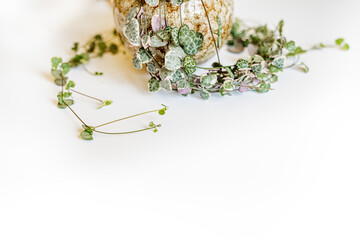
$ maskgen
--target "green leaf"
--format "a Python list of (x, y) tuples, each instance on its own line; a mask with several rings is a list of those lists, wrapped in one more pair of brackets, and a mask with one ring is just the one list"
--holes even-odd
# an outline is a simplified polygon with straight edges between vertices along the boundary
[(199, 90), (200, 95), (202, 99), (207, 100), (210, 98), (210, 93), (208, 91), (204, 90)]
[(172, 27), (171, 33), (171, 37), (175, 46), (178, 47), (180, 43), (179, 42), (179, 29), (175, 27), (173, 29)]
[(159, 0), (145, 0), (145, 1), (149, 6), (153, 7), (157, 7), (159, 4)]
[(187, 74), (191, 74), (195, 72), (196, 70), (196, 63), (192, 56), (189, 56), (189, 55), (185, 57), (183, 63), (184, 70)]
[(251, 67), (252, 71), (255, 75), (259, 75), (262, 71), (262, 67), (261, 64), (256, 64)]
[(301, 64), (297, 66), (297, 68), (305, 73), (308, 73), (309, 72), (309, 68), (303, 61)]
[(165, 65), (166, 69), (170, 70), (171, 71), (175, 71), (181, 67), (182, 65), (181, 59), (176, 51), (169, 51), (165, 56)]
[(58, 79), (62, 80), (63, 79), (62, 72), (59, 70), (52, 69), (51, 72), (52, 76), (56, 79)]
[(63, 92), (63, 98), (68, 98), (73, 94), (71, 92)]
[(235, 86), (232, 80), (226, 80), (223, 85), (224, 90), (229, 91), (233, 91), (235, 88)]
[(157, 79), (153, 77), (153, 78), (150, 79), (148, 83), (148, 88), (150, 92), (156, 92), (160, 90), (160, 83)]
[(270, 72), (273, 73), (277, 73), (283, 71), (281, 69), (273, 65), (270, 65), (269, 68)]
[(236, 64), (237, 69), (241, 70), (242, 69), (246, 69), (250, 67), (249, 62), (247, 60), (243, 59), (239, 59)]
[(270, 83), (276, 83), (278, 80), (278, 76), (276, 75), (272, 75), (270, 79), (269, 80)]
[(106, 100), (102, 102), (102, 105), (97, 109), (100, 109), (106, 106), (108, 106), (112, 104), (114, 102), (111, 100)]
[(63, 59), (62, 61), (62, 58), (57, 57), (53, 57), (51, 60), (52, 66), (53, 69), (57, 69), (57, 67), (58, 67), (61, 62), (62, 64)]
[(65, 75), (68, 73), (69, 73), (70, 69), (70, 67), (68, 63), (62, 63), (61, 67), (62, 69), (62, 74)]
[(263, 57), (259, 56), (261, 55), (256, 55), (254, 56), (253, 57), (253, 62), (256, 63), (260, 63), (264, 61)]
[(87, 129), (83, 131), (80, 133), (80, 135), (84, 140), (93, 140), (93, 131), (89, 129)]
[(134, 68), (139, 70), (142, 69), (142, 65), (143, 67), (142, 63), (141, 58), (139, 53), (135, 53), (133, 59), (132, 63), (133, 63)]
[(275, 58), (272, 62), (272, 65), (282, 70), (285, 64), (286, 57), (282, 56), (280, 57)]
[(295, 42), (293, 41), (289, 41), (291, 42), (288, 42), (285, 46), (286, 49), (290, 52), (294, 52), (296, 47)]
[(109, 51), (113, 54), (117, 54), (118, 52), (118, 46), (116, 44), (112, 43), (111, 42), (109, 49)]
[(235, 76), (233, 72), (230, 67), (225, 67), (225, 68), (228, 73), (230, 77), (230, 78), (235, 79)]
[(270, 83), (264, 83), (266, 82), (262, 83), (257, 91), (260, 93), (266, 93), (270, 91), (271, 85)]
[(343, 50), (347, 50), (345, 51), (350, 50), (350, 45), (348, 44), (344, 44), (343, 49)]
[(201, 81), (201, 85), (205, 88), (210, 88), (214, 86), (217, 82), (217, 76), (214, 74), (208, 74), (210, 75), (205, 75), (201, 76), (200, 83)]
[(182, 46), (184, 50), (187, 54), (192, 56), (196, 54), (202, 47), (204, 39), (204, 37), (202, 33), (196, 33), (194, 30), (190, 30), (189, 26), (185, 24), (186, 25), (182, 25), (179, 31), (179, 41)]
[(131, 45), (135, 46), (139, 46), (141, 45), (140, 32), (140, 26), (138, 20), (137, 20), (134, 18), (132, 18), (126, 25), (125, 23), (124, 31), (124, 35)]
[(167, 42), (170, 41), (171, 37), (171, 33), (172, 29), (170, 26), (167, 26), (164, 30), (160, 30), (156, 32), (156, 35), (162, 40)]
[(65, 89), (68, 90), (71, 88), (74, 88), (75, 86), (75, 82), (73, 81), (67, 81), (69, 82), (65, 85)]
[(338, 46), (342, 45), (342, 44), (345, 40), (342, 38), (340, 38), (335, 41), (337, 45), (340, 45)]

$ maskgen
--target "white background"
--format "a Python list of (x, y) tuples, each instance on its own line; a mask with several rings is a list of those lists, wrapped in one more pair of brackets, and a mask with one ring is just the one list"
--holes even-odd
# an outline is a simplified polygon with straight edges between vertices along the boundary
[[(69, 49), (74, 41), (84, 41), (93, 34), (113, 27), (112, 11), (105, 1), (85, 0), (28, 0), (10, 1), (0, 0), (0, 94), (1, 104), (0, 127), (0, 240), (99, 240), (141, 240), (145, 239), (168, 240), (240, 240), (258, 240), (269, 239), (279, 240), (360, 239), (359, 150), (360, 123), (359, 110), (360, 97), (359, 60), (359, 2), (354, 0), (305, 0), (301, 1), (273, 0), (236, 1), (236, 15), (245, 19), (275, 25), (281, 18), (286, 20), (286, 35), (305, 47), (318, 42), (331, 42), (338, 37), (345, 37), (351, 45), (351, 51), (344, 52), (333, 49), (310, 53), (302, 58), (312, 68), (308, 75), (292, 70), (286, 71), (275, 86), (277, 90), (263, 95), (252, 93), (223, 98), (216, 96), (206, 102), (195, 96), (186, 98), (170, 93), (149, 94), (146, 88), (147, 74), (133, 70), (127, 59), (121, 56), (108, 56), (90, 64), (88, 68), (106, 72), (102, 78), (90, 77), (80, 69), (70, 74), (78, 89), (101, 98), (110, 98), (115, 101), (113, 106), (97, 111), (95, 102), (79, 97), (74, 109), (91, 125), (158, 107), (163, 103), (171, 107), (166, 116), (151, 115), (106, 128), (114, 131), (142, 127), (152, 120), (164, 124), (158, 134), (148, 132), (125, 136), (96, 136), (93, 142), (82, 141), (78, 136), (81, 125), (68, 110), (59, 110), (56, 106), (56, 95), (59, 90), (52, 82), (49, 72), (49, 59), (53, 56), (71, 57)], [(225, 54), (232, 61), (238, 57)]]

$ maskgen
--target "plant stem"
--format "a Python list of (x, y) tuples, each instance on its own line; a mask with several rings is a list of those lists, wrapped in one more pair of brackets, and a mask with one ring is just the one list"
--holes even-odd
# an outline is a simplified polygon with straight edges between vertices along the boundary
[(69, 90), (78, 94), (89, 98), (100, 102), (103, 103), (104, 101), (100, 99), (90, 96), (86, 94), (84, 94), (73, 89), (69, 89)]
[(219, 54), (218, 49), (218, 48), (214, 35), (210, 21), (208, 13), (205, 5), (203, 0), (201, 0), (203, 7), (205, 11), (209, 26), (210, 30), (213, 40), (215, 47), (216, 52), (219, 64), (220, 63), (221, 63)]
[(126, 132), (114, 133), (108, 132), (104, 132), (93, 129), (94, 132), (102, 134), (111, 135), (122, 135), (135, 133), (151, 130), (155, 128), (146, 128), (142, 129), (133, 131)]
[(143, 115), (151, 113), (157, 112), (160, 110), (151, 110), (153, 111), (149, 111), (134, 115), (126, 117), (119, 119), (106, 123), (99, 125), (95, 127), (94, 128), (94, 129), (102, 127), (108, 125), (124, 120), (132, 118)]

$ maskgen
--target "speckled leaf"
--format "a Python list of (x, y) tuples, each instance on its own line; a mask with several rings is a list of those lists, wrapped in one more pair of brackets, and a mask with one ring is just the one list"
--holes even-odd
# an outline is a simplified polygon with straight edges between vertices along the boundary
[(180, 81), (177, 84), (177, 89), (180, 94), (185, 95), (190, 93), (191, 91), (191, 87), (189, 83), (190, 82), (188, 82), (184, 80)]
[(188, 25), (184, 25), (180, 28), (179, 33), (179, 41), (183, 48), (185, 52), (189, 55), (195, 55), (201, 48), (203, 44), (204, 38), (202, 34), (203, 33), (195, 33), (195, 31), (194, 30), (190, 30)]
[(160, 20), (160, 16), (158, 15), (154, 15), (152, 18), (151, 25), (152, 23), (152, 30), (155, 32), (159, 31), (159, 30), (164, 28), (165, 26), (165, 19), (163, 15), (161, 18), (161, 22)]
[(260, 93), (266, 93), (270, 91), (271, 85), (270, 83), (262, 83), (257, 91)]
[(159, 0), (145, 0), (145, 1), (149, 6), (154, 7), (155, 7), (159, 5)]
[(171, 5), (177, 6), (181, 5), (183, 2), (183, 0), (171, 0), (169, 1), (173, 4)]
[(160, 90), (160, 83), (157, 79), (153, 77), (153, 78), (150, 79), (148, 83), (148, 88), (150, 92), (156, 92)]
[(169, 26), (167, 26), (164, 30), (160, 30), (156, 32), (156, 35), (161, 39), (164, 41), (170, 41), (171, 37), (171, 32), (172, 28)]
[(180, 67), (179, 69), (175, 71), (175, 72), (170, 78), (170, 80), (172, 83), (176, 83), (185, 79), (185, 73)]
[(153, 35), (151, 38), (150, 45), (151, 47), (155, 47), (155, 48), (159, 47), (163, 47), (167, 45), (168, 43), (169, 42), (162, 41), (157, 35)]
[(145, 49), (141, 48), (138, 53), (140, 57), (142, 63), (147, 63), (151, 61), (151, 57), (150, 57), (148, 52)]
[(178, 47), (180, 43), (179, 42), (179, 29), (175, 27), (171, 30), (171, 37), (175, 46)]
[(161, 70), (160, 68), (160, 72), (159, 75), (162, 81), (163, 80), (170, 80), (174, 74), (176, 72), (165, 69), (167, 68), (162, 68)]
[(168, 92), (172, 91), (172, 88), (171, 81), (167, 79), (168, 80), (162, 80), (160, 83), (160, 87), (166, 91), (170, 91)]
[(283, 68), (285, 64), (286, 57), (282, 56), (282, 57), (275, 58), (272, 62), (272, 65), (280, 69), (284, 69)]
[(172, 50), (168, 52), (165, 57), (165, 65), (166, 69), (171, 70), (169, 71), (174, 71), (178, 69), (182, 66), (181, 59), (179, 57), (177, 52)]
[(235, 87), (232, 80), (226, 80), (223, 85), (224, 90), (228, 91), (232, 91), (236, 88)]
[(183, 59), (186, 57), (186, 53), (184, 52), (183, 48), (179, 47), (180, 46), (176, 47), (175, 45), (170, 45), (169, 47), (171, 51), (175, 51), (180, 58)]
[(201, 98), (205, 99), (203, 100), (208, 100), (210, 97), (210, 93), (208, 91), (204, 90), (199, 90), (199, 91)]
[(126, 16), (126, 22), (128, 22), (135, 18), (139, 12), (139, 8), (137, 7), (132, 7), (128, 12)]
[(140, 28), (139, 24), (137, 20), (133, 18), (126, 24), (125, 25), (124, 30), (124, 34), (125, 36), (128, 40), (131, 45), (136, 46), (140, 46), (141, 42), (140, 37)]
[(209, 74), (211, 75), (203, 75), (200, 80), (202, 86), (206, 88), (210, 88), (214, 86), (216, 84), (217, 80), (217, 76), (213, 74)]
[(252, 71), (255, 75), (259, 75), (260, 74), (262, 70), (262, 66), (260, 64), (256, 64), (251, 67)]
[(150, 73), (156, 74), (158, 71), (157, 67), (156, 66), (153, 62), (149, 62), (147, 65), (147, 71)]
[(253, 57), (253, 62), (258, 63), (260, 63), (264, 61), (264, 60), (261, 56), (257, 55), (256, 55), (254, 56)]
[(183, 63), (184, 69), (184, 70), (187, 74), (191, 74), (195, 72), (196, 70), (196, 63), (192, 56), (186, 56), (184, 59)]
[(140, 54), (136, 53), (135, 52), (133, 59), (132, 63), (133, 63), (134, 68), (139, 70), (142, 69), (142, 62), (140, 56)]
[(233, 72), (230, 67), (225, 67), (225, 68), (228, 73), (230, 78), (235, 79), (235, 76)]
[(250, 67), (249, 62), (247, 60), (243, 59), (239, 59), (236, 64), (237, 69), (241, 70), (242, 69), (246, 69)]
[(146, 50), (150, 45), (150, 40), (151, 40), (149, 35), (144, 34), (141, 38), (141, 41), (142, 45)]

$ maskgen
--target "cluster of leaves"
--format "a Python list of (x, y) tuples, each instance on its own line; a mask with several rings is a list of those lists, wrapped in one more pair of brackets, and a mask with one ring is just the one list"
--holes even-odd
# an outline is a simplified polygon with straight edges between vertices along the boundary
[[(74, 93), (87, 97), (96, 101), (100, 102), (99, 109), (112, 104), (112, 100), (102, 100), (80, 92), (74, 89), (76, 85), (74, 81), (68, 79), (68, 75), (71, 69), (81, 65), (88, 71), (85, 66), (93, 57), (100, 57), (107, 53), (115, 54), (118, 53), (122, 43), (117, 44), (112, 41), (107, 40), (105, 36), (111, 36), (118, 41), (118, 36), (115, 29), (111, 34), (105, 34), (103, 35), (97, 34), (84, 46), (83, 51), (79, 53), (80, 50), (79, 43), (74, 43), (72, 50), (75, 52), (75, 56), (71, 58), (68, 62), (63, 62), (63, 59), (58, 57), (53, 57), (51, 60), (51, 73), (54, 78), (55, 84), (61, 87), (61, 91), (57, 94), (58, 103), (58, 107), (62, 109), (69, 108), (71, 111), (79, 120), (83, 125), (83, 130), (80, 134), (81, 137), (86, 140), (92, 140), (94, 132), (105, 134), (128, 134), (150, 130), (157, 132), (161, 125), (150, 122), (148, 127), (138, 130), (133, 131), (116, 133), (99, 131), (98, 128), (124, 120), (146, 114), (157, 112), (161, 115), (164, 115), (169, 108), (165, 105), (160, 109), (146, 112), (119, 119), (94, 127), (87, 125), (71, 107), (74, 103), (73, 94)], [(102, 75), (102, 73), (94, 72), (93, 75)]]
[[(204, 39), (202, 33), (191, 30), (188, 25), (184, 24), (179, 28), (167, 25), (166, 13), (163, 19), (161, 12), (161, 0), (146, 0), (143, 4), (140, 0), (127, 14), (124, 35), (130, 45), (137, 49), (133, 59), (133, 64), (136, 69), (142, 69), (144, 63), (151, 76), (148, 85), (150, 91), (155, 92), (162, 89), (168, 91), (176, 90), (185, 97), (198, 91), (203, 99), (209, 99), (212, 93), (220, 93), (223, 97), (237, 91), (242, 93), (252, 90), (262, 93), (266, 93), (270, 91), (273, 84), (278, 81), (278, 74), (287, 68), (294, 67), (308, 73), (309, 69), (304, 63), (298, 63), (298, 56), (308, 51), (299, 46), (293, 41), (288, 41), (283, 34), (284, 21), (280, 21), (275, 29), (271, 29), (266, 25), (247, 27), (238, 19), (232, 24), (231, 37), (228, 42), (229, 50), (240, 54), (247, 47), (250, 53), (249, 57), (239, 59), (234, 65), (226, 66), (221, 65), (220, 61), (213, 63), (211, 68), (203, 68), (198, 66), (193, 57), (202, 47)], [(221, 45), (222, 26), (220, 17), (216, 16), (217, 28), (213, 35), (214, 44), (218, 49)], [(151, 7), (159, 7), (160, 14), (152, 16), (151, 21), (147, 20), (145, 3)], [(349, 50), (349, 45), (342, 39), (338, 39), (335, 46), (345, 50)], [(311, 49), (317, 49), (331, 47), (320, 43)], [(195, 74), (198, 69), (206, 70), (205, 74), (199, 75)], [(171, 1), (174, 5), (179, 5), (181, 10), (182, 1)], [(295, 59), (293, 64), (286, 65), (288, 58)], [(147, 22), (151, 23), (150, 30), (148, 26)], [(202, 5), (207, 14), (205, 4)], [(164, 0), (164, 8), (167, 2)], [(217, 42), (214, 36), (217, 35)]]

